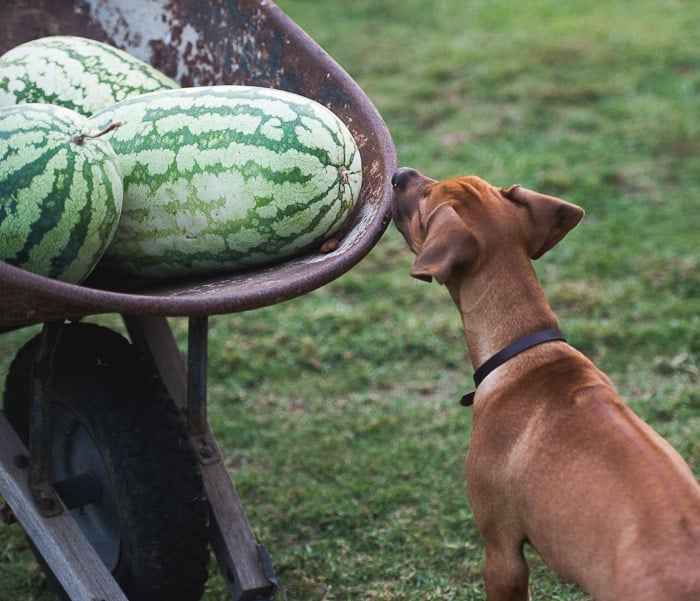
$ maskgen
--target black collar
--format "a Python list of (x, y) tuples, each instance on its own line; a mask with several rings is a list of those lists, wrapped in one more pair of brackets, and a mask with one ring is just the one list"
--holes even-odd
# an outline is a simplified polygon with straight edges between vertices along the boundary
[[(512, 358), (526, 350), (535, 346), (546, 342), (558, 340), (566, 341), (561, 331), (557, 329), (546, 329), (524, 337), (507, 346), (484, 362), (475, 372), (473, 376), (476, 387), (494, 370)], [(471, 392), (464, 395), (459, 403), (464, 406), (469, 406), (473, 404), (475, 392)]]

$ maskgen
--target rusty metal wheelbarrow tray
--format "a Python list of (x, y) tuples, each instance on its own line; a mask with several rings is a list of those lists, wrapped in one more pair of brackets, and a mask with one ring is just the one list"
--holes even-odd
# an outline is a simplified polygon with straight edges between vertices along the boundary
[(257, 0), (202, 2), (198, 0), (50, 0), (9, 0), (0, 23), (0, 53), (25, 40), (51, 34), (75, 34), (106, 40), (125, 49), (156, 66), (185, 85), (244, 84), (280, 88), (311, 97), (332, 109), (348, 126), (358, 144), (363, 164), (363, 184), (358, 205), (338, 249), (328, 254), (313, 253), (272, 267), (209, 278), (192, 278), (169, 283), (134, 280), (115, 280), (97, 271), (84, 285), (73, 285), (39, 276), (0, 262), (0, 330), (40, 322), (100, 313), (183, 316), (220, 314), (248, 310), (280, 302), (311, 291), (346, 272), (367, 254), (388, 225), (390, 196), (389, 178), (396, 166), (395, 148), (382, 118), (353, 79), (271, 1)]
[[(337, 250), (328, 254), (312, 253), (270, 267), (216, 276), (169, 281), (115, 280), (97, 270), (85, 284), (72, 285), (30, 273), (0, 261), (0, 333), (34, 323), (55, 323), (101, 313), (122, 313), (132, 341), (150, 355), (176, 405), (191, 412), (196, 405), (204, 421), (190, 433), (194, 445), (211, 449), (201, 467), (212, 516), (212, 543), (234, 600), (273, 598), (275, 585), (269, 561), (254, 537), (223, 461), (216, 461), (216, 444), (202, 409), (206, 374), (206, 316), (248, 310), (270, 305), (302, 295), (342, 275), (365, 257), (382, 235), (390, 220), (390, 178), (397, 165), (395, 148), (383, 120), (357, 83), (274, 4), (264, 0), (5, 0), (0, 27), (0, 54), (24, 41), (47, 35), (80, 35), (109, 42), (151, 63), (184, 85), (241, 84), (280, 88), (308, 96), (329, 107), (347, 124), (359, 147), (363, 164), (363, 183), (359, 201)], [(0, 412), (0, 492), (18, 506), (13, 510), (55, 573), (62, 572), (61, 584), (72, 599), (125, 599), (70, 519), (44, 517), (32, 504), (24, 470), (13, 459), (28, 452)], [(190, 332), (187, 366), (175, 342), (165, 316), (189, 316)]]

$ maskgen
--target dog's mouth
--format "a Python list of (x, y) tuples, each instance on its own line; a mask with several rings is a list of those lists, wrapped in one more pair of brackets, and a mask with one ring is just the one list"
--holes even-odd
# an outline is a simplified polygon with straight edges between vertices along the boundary
[(416, 211), (410, 207), (405, 196), (398, 194), (394, 189), (391, 206), (392, 216), (394, 223), (396, 227), (402, 235), (410, 249), (414, 252), (418, 252), (409, 233), (411, 221)]

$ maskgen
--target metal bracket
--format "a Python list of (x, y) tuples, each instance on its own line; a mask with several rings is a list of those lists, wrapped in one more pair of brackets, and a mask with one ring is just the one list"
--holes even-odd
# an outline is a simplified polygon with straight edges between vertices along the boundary
[(207, 377), (208, 355), (208, 317), (189, 317), (188, 326), (187, 381), (187, 416), (188, 428), (199, 462), (203, 465), (209, 465), (220, 461), (221, 457), (214, 439), (209, 429), (207, 415)]
[(191, 436), (195, 436), (207, 430), (207, 377), (208, 355), (208, 317), (202, 317), (189, 317), (188, 324), (187, 382), (187, 410), (188, 428)]
[(50, 448), (51, 434), (51, 382), (53, 359), (63, 328), (63, 321), (52, 321), (44, 324), (34, 356), (31, 372), (30, 397), (29, 452), (29, 484), (33, 499), (42, 515), (48, 517), (60, 514), (62, 510), (62, 505), (49, 481)]

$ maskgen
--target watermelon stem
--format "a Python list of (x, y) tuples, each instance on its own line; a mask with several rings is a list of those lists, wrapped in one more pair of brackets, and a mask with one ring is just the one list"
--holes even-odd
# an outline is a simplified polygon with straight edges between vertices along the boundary
[(89, 134), (85, 133), (81, 134), (76, 134), (71, 137), (71, 141), (79, 145), (83, 144), (86, 138), (92, 138), (92, 139), (100, 137), (116, 129), (122, 125), (122, 122), (113, 122), (107, 127), (101, 131), (95, 134)]
[(345, 184), (349, 183), (349, 170), (343, 166), (342, 165), (339, 169), (339, 173), (340, 175), (341, 181)]

